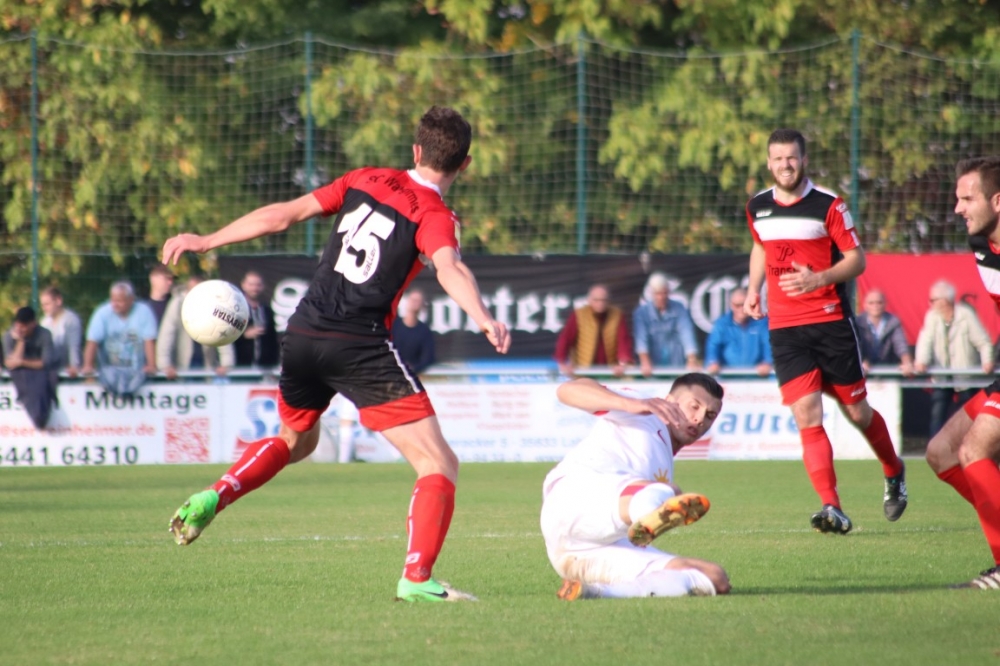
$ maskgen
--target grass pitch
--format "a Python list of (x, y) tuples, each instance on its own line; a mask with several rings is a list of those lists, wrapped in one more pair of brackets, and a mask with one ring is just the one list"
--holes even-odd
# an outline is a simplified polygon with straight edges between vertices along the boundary
[(0, 664), (454, 664), (613, 664), (634, 662), (676, 664), (1000, 664), (1000, 593), (946, 589), (992, 564), (973, 509), (915, 458), (909, 461), (910, 508), (897, 524), (881, 517), (881, 471), (876, 462), (838, 462), (841, 496), (856, 530), (846, 537), (816, 534), (807, 527), (810, 514), (820, 508), (799, 462), (678, 462), (677, 481), (686, 490), (708, 494), (713, 508), (700, 523), (663, 535), (656, 545), (671, 551), (721, 562), (730, 574), (734, 591), (729, 597), (561, 602), (555, 596), (559, 583), (546, 558), (538, 526), (541, 482), (550, 464), (467, 464), (462, 467), (456, 515), (435, 575), (480, 596), (480, 603), (412, 605), (392, 602), (405, 551), (405, 513), (414, 476), (406, 465), (296, 465), (224, 512), (192, 547), (176, 547), (167, 532), (168, 518), (188, 494), (214, 481), (225, 469), (220, 466), (179, 466), (0, 469)]

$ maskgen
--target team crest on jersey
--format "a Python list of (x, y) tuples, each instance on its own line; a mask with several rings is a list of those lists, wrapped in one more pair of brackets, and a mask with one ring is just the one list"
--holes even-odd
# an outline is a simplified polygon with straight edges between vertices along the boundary
[(659, 482), (664, 483), (670, 483), (669, 474), (667, 470), (658, 469), (654, 475), (654, 479)]

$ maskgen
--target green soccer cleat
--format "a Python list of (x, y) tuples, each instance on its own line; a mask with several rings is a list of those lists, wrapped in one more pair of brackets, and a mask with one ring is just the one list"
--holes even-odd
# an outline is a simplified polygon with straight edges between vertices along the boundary
[(215, 516), (219, 498), (217, 491), (209, 489), (194, 494), (176, 511), (170, 522), (169, 531), (173, 533), (177, 545), (188, 545), (198, 538), (204, 529), (211, 523)]
[(468, 601), (479, 601), (474, 595), (454, 589), (446, 583), (436, 581), (432, 579), (418, 583), (409, 580), (404, 577), (398, 581), (396, 600), (410, 602), (445, 602)]

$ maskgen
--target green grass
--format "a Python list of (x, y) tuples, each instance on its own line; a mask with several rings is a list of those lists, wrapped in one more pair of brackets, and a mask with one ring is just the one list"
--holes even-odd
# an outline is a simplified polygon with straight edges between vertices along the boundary
[(405, 512), (414, 475), (406, 465), (297, 465), (229, 509), (189, 548), (176, 547), (167, 533), (168, 518), (188, 494), (212, 482), (225, 468), (213, 466), (0, 469), (0, 663), (5, 664), (505, 664), (852, 664), (1000, 664), (1000, 593), (946, 589), (992, 564), (974, 512), (919, 459), (909, 461), (911, 506), (898, 524), (881, 517), (881, 471), (875, 462), (839, 462), (841, 496), (857, 528), (846, 538), (809, 531), (808, 516), (819, 507), (799, 462), (679, 462), (677, 476), (683, 488), (708, 494), (714, 507), (701, 523), (665, 535), (656, 544), (673, 552), (718, 561), (729, 571), (734, 589), (730, 597), (560, 602), (555, 596), (559, 581), (547, 562), (538, 527), (541, 482), (549, 466), (534, 464), (463, 465), (453, 528), (434, 574), (480, 596), (480, 604), (405, 604), (392, 602), (405, 550)]

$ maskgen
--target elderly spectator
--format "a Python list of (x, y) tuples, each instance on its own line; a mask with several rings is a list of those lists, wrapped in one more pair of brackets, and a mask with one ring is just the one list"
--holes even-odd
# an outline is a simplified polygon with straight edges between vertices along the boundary
[[(994, 368), (992, 341), (973, 308), (964, 303), (956, 302), (956, 288), (944, 279), (933, 284), (930, 290), (930, 304), (917, 340), (915, 351), (915, 372), (924, 373), (930, 368), (966, 369), (980, 368), (984, 374), (991, 374)], [(931, 399), (930, 436), (934, 436), (949, 417), (975, 393), (975, 388), (957, 392), (953, 386), (932, 388)], [(958, 378), (944, 378), (950, 382)]]
[(412, 289), (403, 296), (404, 307), (401, 316), (395, 318), (391, 330), (391, 340), (400, 357), (414, 373), (421, 374), (431, 365), (435, 363), (435, 342), (431, 328), (419, 318), (424, 306), (424, 294), (418, 289)]
[(864, 297), (864, 311), (855, 318), (863, 367), (866, 373), (874, 366), (896, 365), (904, 376), (911, 376), (914, 371), (913, 358), (900, 319), (886, 310), (886, 300), (883, 292), (877, 289), (872, 289)]
[(11, 328), (3, 334), (2, 344), (4, 353), (4, 364), (10, 375), (17, 393), (17, 401), (21, 403), (35, 427), (40, 430), (47, 426), (53, 405), (57, 404), (55, 355), (51, 332), (38, 325), (35, 312), (31, 307), (22, 307), (17, 311)]
[(759, 320), (752, 319), (744, 310), (747, 291), (739, 287), (731, 292), (729, 301), (730, 311), (722, 315), (714, 322), (712, 330), (707, 339), (705, 356), (706, 370), (709, 374), (717, 374), (722, 367), (733, 368), (752, 369), (760, 376), (765, 377), (771, 373), (773, 362), (768, 332), (768, 322), (766, 317)]
[(174, 274), (168, 267), (161, 263), (156, 263), (150, 268), (149, 275), (150, 294), (148, 299), (144, 301), (154, 314), (157, 324), (161, 322), (171, 296), (175, 278)]
[(586, 304), (571, 313), (557, 339), (554, 356), (561, 373), (567, 376), (573, 376), (575, 368), (610, 365), (614, 375), (621, 376), (632, 357), (632, 341), (628, 331), (624, 313), (617, 307), (610, 305), (610, 292), (604, 284), (594, 284), (588, 291)]
[(639, 359), (642, 374), (647, 377), (652, 374), (653, 366), (685, 367), (688, 371), (700, 369), (693, 321), (688, 310), (681, 302), (669, 298), (670, 288), (667, 278), (661, 273), (652, 273), (649, 278), (644, 292), (646, 300), (633, 311), (633, 331), (636, 353)]
[(109, 301), (102, 304), (95, 310), (88, 323), (81, 374), (87, 376), (95, 374), (95, 361), (99, 381), (108, 391), (117, 395), (132, 394), (144, 383), (147, 374), (155, 374), (155, 345), (157, 334), (156, 317), (146, 303), (136, 302), (133, 286), (128, 281), (118, 281), (111, 286)]
[(39, 297), (41, 308), (44, 314), (40, 324), (51, 333), (55, 352), (55, 370), (65, 370), (70, 377), (78, 376), (82, 360), (82, 347), (83, 329), (81, 320), (76, 312), (64, 306), (63, 295), (57, 287), (51, 286), (42, 290)]
[(193, 340), (184, 328), (181, 319), (181, 311), (185, 297), (196, 285), (204, 281), (202, 276), (190, 276), (183, 288), (174, 291), (160, 324), (156, 344), (156, 356), (157, 366), (169, 380), (178, 377), (178, 370), (209, 369), (221, 377), (234, 365), (235, 355), (232, 345), (226, 345), (218, 348), (197, 343)]
[(236, 356), (236, 365), (240, 367), (269, 368), (279, 365), (280, 350), (273, 310), (264, 298), (265, 284), (260, 274), (254, 271), (247, 271), (240, 286), (248, 303), (250, 312), (250, 321), (244, 333), (233, 345)]

